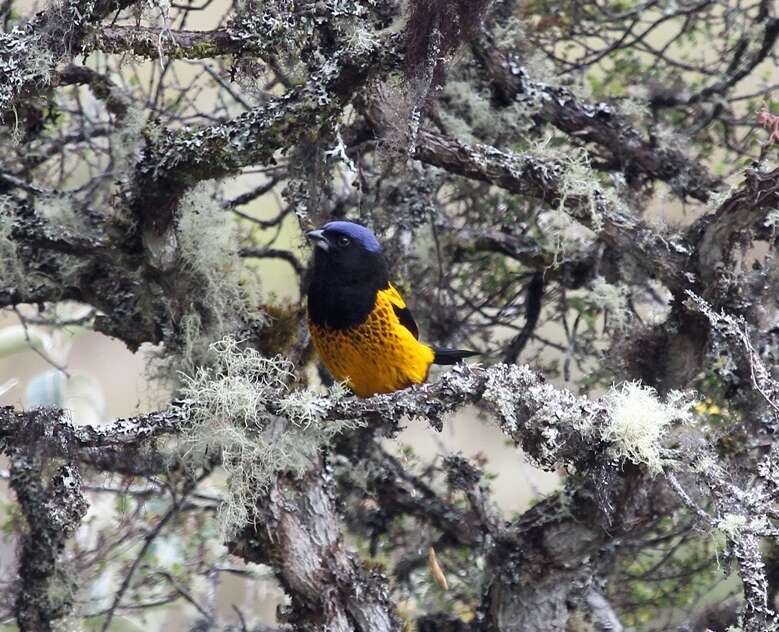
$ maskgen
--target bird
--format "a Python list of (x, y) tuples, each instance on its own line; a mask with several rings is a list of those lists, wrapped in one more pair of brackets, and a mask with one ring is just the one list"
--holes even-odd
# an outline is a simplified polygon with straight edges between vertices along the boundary
[(404, 299), (390, 281), (388, 267), (381, 244), (369, 228), (351, 221), (337, 220), (305, 233), (314, 247), (313, 266), (307, 293), (307, 315), (309, 330), (317, 353), (334, 379), (345, 382), (355, 395), (364, 398), (376, 394), (393, 392), (426, 381), (432, 364), (450, 365), (478, 353), (473, 351), (434, 347), (419, 341), (419, 329)]

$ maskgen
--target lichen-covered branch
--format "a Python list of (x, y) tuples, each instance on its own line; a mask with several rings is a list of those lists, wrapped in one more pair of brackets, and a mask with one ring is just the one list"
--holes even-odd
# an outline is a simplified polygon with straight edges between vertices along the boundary
[(721, 271), (729, 268), (732, 252), (740, 235), (745, 231), (752, 228), (772, 210), (779, 206), (779, 168), (764, 173), (756, 169), (747, 169), (742, 185), (731, 192), (714, 213), (699, 220), (689, 231), (690, 238), (697, 239), (697, 270), (700, 277), (701, 288), (715, 289), (718, 275)]
[(255, 51), (244, 40), (235, 38), (228, 29), (219, 29), (210, 31), (176, 30), (164, 30), (159, 27), (105, 25), (93, 32), (84, 45), (88, 48), (112, 54), (132, 54), (153, 59), (159, 58), (161, 53), (166, 60), (177, 59), (199, 59), (238, 54), (248, 54)]
[[(777, 78), (757, 73), (776, 64), (777, 16), (770, 0), (612, 3), (439, 0), (243, 0), (234, 3), (113, 0), (59, 0), (27, 17), (19, 0), (0, 0), (0, 302), (18, 320), (0, 329), (0, 355), (31, 343), (64, 358), (73, 326), (118, 338), (133, 350), (155, 344), (149, 373), (173, 395), (166, 409), (108, 422), (95, 396), (90, 425), (60, 408), (0, 408), (0, 448), (22, 513), (8, 522), (20, 541), (19, 581), (0, 595), (0, 617), (30, 630), (64, 627), (72, 619), (103, 616), (104, 629), (155, 606), (186, 600), (196, 628), (315, 631), (548, 632), (640, 630), (662, 610), (703, 629), (705, 597), (721, 579), (720, 559), (741, 578), (711, 629), (773, 630), (779, 585), (777, 434), (779, 338), (778, 264), (779, 172), (775, 167)], [(479, 350), (482, 363), (433, 370), (426, 384), (361, 400), (316, 368), (302, 296), (309, 266), (300, 231), (336, 218), (360, 221), (374, 230), (426, 344)], [(402, 444), (396, 457), (388, 445), (408, 423), (434, 433), (454, 414), (474, 411), (501, 432), (452, 453), (447, 435), (436, 457)], [(501, 433), (537, 468), (556, 472), (559, 487), (522, 494), (528, 508), (505, 516), (492, 495), (499, 485), (524, 486), (524, 480), (492, 459)], [(225, 615), (218, 603), (224, 572), (249, 582), (268, 581), (286, 594), (274, 620), (260, 622), (250, 606)], [(83, 513), (86, 493), (96, 509), (109, 493), (116, 520), (102, 511), (67, 545)], [(46, 373), (10, 392), (35, 402)], [(215, 543), (225, 543), (246, 561), (263, 563), (263, 577)], [(69, 399), (53, 388), (50, 403), (66, 407)], [(114, 477), (78, 484), (81, 474)], [(722, 181), (738, 183), (722, 197)], [(289, 284), (289, 299), (273, 292)], [(3, 396), (15, 384), (1, 379)]]
[[(289, 389), (280, 381), (265, 386), (266, 399), (255, 402), (252, 414), (259, 418), (270, 415), (286, 416), (295, 424), (323, 424), (329, 421), (368, 420), (389, 431), (395, 430), (403, 419), (422, 419), (440, 430), (445, 416), (469, 404), (478, 403), (492, 414), (503, 431), (541, 466), (551, 468), (561, 462), (577, 464), (608, 454), (658, 469), (662, 462), (661, 435), (671, 423), (686, 418), (685, 408), (677, 402), (660, 403), (649, 390), (632, 385), (616, 391), (613, 397), (600, 401), (575, 396), (546, 382), (540, 374), (526, 366), (499, 364), (486, 368), (461, 364), (431, 383), (390, 394), (364, 399), (318, 396)], [(97, 428), (89, 426), (75, 427), (66, 420), (42, 411), (20, 412), (4, 407), (0, 431), (5, 445), (13, 448), (36, 441), (41, 451), (51, 455), (75, 455), (81, 449), (129, 445), (185, 430), (189, 415), (207, 416), (211, 402), (192, 399), (183, 407), (114, 422)], [(204, 374), (188, 388), (193, 396), (205, 388), (213, 388), (214, 406), (224, 407), (229, 393), (219, 394), (219, 385), (208, 386), (209, 375)], [(255, 371), (268, 364), (253, 369), (248, 363), (240, 370)], [(640, 412), (638, 419), (629, 417)]]
[(202, 180), (222, 177), (236, 173), (242, 168), (251, 165), (274, 164), (276, 151), (290, 144), (311, 136), (317, 136), (329, 125), (334, 125), (343, 108), (368, 80), (381, 74), (397, 64), (397, 39), (390, 38), (365, 49), (358, 56), (348, 49), (342, 49), (322, 64), (308, 82), (225, 123), (197, 129), (163, 130), (153, 138), (149, 135), (143, 158), (136, 168), (135, 197), (131, 204), (147, 224), (157, 227), (158, 232), (169, 223), (176, 203), (185, 189)]
[(41, 409), (27, 411), (19, 411), (11, 407), (2, 407), (0, 411), (0, 442), (4, 451), (31, 450), (50, 458), (66, 458), (78, 456), (79, 451), (94, 448), (107, 448), (137, 445), (148, 440), (176, 433), (181, 429), (182, 416), (174, 409), (152, 413), (128, 419), (120, 419), (98, 427), (73, 424), (64, 412)]
[(567, 193), (564, 185), (566, 165), (529, 154), (520, 155), (485, 145), (469, 145), (424, 129), (419, 134), (414, 156), (420, 160), (466, 177), (492, 183), (514, 193), (542, 200), (555, 207), (559, 206), (575, 219), (594, 230), (601, 238), (616, 249), (631, 253), (647, 270), (662, 280), (670, 289), (675, 290), (685, 286), (687, 281), (683, 274), (690, 251), (680, 236), (663, 236), (636, 216), (622, 211), (614, 198), (609, 198), (599, 186), (593, 183), (589, 191)]
[(27, 22), (7, 32), (0, 32), (0, 120), (7, 124), (13, 119), (7, 113), (16, 107), (19, 100), (47, 88), (50, 84), (55, 67), (62, 59), (79, 52), (83, 39), (91, 26), (98, 22), (112, 11), (120, 10), (133, 4), (134, 0), (69, 0), (62, 3), (56, 3)]
[(682, 196), (688, 195), (703, 202), (708, 200), (712, 192), (722, 186), (722, 182), (711, 174), (705, 166), (674, 147), (664, 147), (644, 138), (626, 119), (616, 107), (605, 102), (591, 103), (582, 102), (567, 88), (532, 80), (516, 55), (484, 42), (475, 42), (473, 46), (474, 53), (490, 74), (494, 92), (504, 106), (519, 101), (529, 104), (536, 118), (552, 124), (562, 131), (575, 137), (578, 141), (596, 144), (600, 153), (605, 156), (602, 160), (608, 169), (622, 172), (628, 181), (654, 179), (666, 182)]
[(81, 490), (81, 476), (77, 466), (67, 463), (59, 466), (49, 480), (43, 470), (43, 457), (30, 448), (14, 450), (13, 464), (10, 482), (25, 518), (28, 530), (21, 538), (19, 558), (19, 571), (20, 585), (16, 596), (15, 617), (22, 632), (45, 632), (57, 629), (57, 621), (69, 614), (74, 602), (77, 585), (60, 558), (67, 540), (73, 535), (88, 507)]
[(402, 628), (388, 594), (387, 579), (379, 570), (366, 567), (345, 545), (339, 526), (331, 485), (327, 474), (318, 467), (298, 478), (279, 476), (266, 493), (261, 493), (257, 499), (259, 520), (256, 527), (250, 526), (231, 545), (232, 552), (251, 562), (270, 564), (292, 599), (289, 621), (296, 630), (316, 632), (392, 632)]

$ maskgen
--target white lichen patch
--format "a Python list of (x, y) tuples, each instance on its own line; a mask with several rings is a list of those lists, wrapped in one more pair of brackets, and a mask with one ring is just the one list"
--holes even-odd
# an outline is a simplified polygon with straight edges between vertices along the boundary
[(702, 454), (693, 462), (693, 471), (703, 474), (714, 472), (719, 473), (722, 469), (716, 458), (713, 454), (707, 452)]
[(359, 23), (350, 28), (346, 41), (349, 48), (359, 54), (363, 54), (372, 50), (379, 44), (379, 38), (376, 32), (369, 30)]
[(764, 226), (773, 230), (774, 232), (779, 226), (779, 209), (773, 209), (767, 213), (766, 217), (763, 223)]
[(735, 185), (730, 185), (732, 186), (711, 193), (707, 203), (708, 208), (715, 211), (728, 199), (734, 194), (735, 194), (738, 189)]
[(496, 414), (501, 430), (514, 439), (532, 437), (533, 448), (527, 455), (538, 467), (550, 468), (559, 462), (561, 448), (571, 436), (570, 428), (587, 435), (592, 427), (581, 422), (596, 415), (596, 406), (590, 401), (538, 379), (537, 375), (526, 365), (499, 365), (492, 365), (487, 371), (487, 379), (481, 397)]
[(24, 87), (31, 85), (42, 86), (48, 84), (54, 63), (53, 53), (47, 48), (43, 36), (29, 29), (19, 26), (6, 33), (0, 33), (0, 111), (12, 108), (13, 102)]
[(342, 431), (358, 427), (361, 422), (325, 420), (325, 416), (346, 392), (340, 385), (323, 394), (293, 389), (292, 364), (279, 356), (266, 358), (252, 348), (242, 349), (236, 339), (226, 338), (211, 345), (212, 362), (208, 368), (199, 368), (193, 376), (183, 375), (181, 393), (184, 411), (191, 427), (182, 435), (184, 458), (193, 468), (207, 463), (211, 455), (220, 455), (222, 465), (228, 476), (225, 498), (219, 510), (219, 526), (225, 540), (253, 520), (257, 494), (271, 483), (276, 473), (288, 471), (301, 474), (313, 464), (321, 447)]
[[(516, 412), (517, 406), (522, 400), (521, 394), (515, 386), (527, 380), (522, 373), (528, 369), (524, 366), (510, 365), (504, 365), (499, 367), (492, 367), (496, 369), (489, 373), (485, 389), (482, 395), (483, 400), (492, 404), (502, 422), (501, 426), (508, 435), (516, 432), (519, 426), (519, 422)], [(503, 369), (498, 372), (498, 368)]]
[(35, 210), (51, 224), (79, 236), (83, 235), (85, 228), (83, 221), (74, 207), (71, 199), (66, 195), (52, 195), (40, 196), (36, 201), (35, 206)]
[(673, 392), (668, 395), (665, 402), (660, 401), (655, 390), (638, 382), (626, 382), (618, 386), (614, 386), (604, 398), (609, 412), (608, 422), (601, 427), (601, 438), (610, 443), (612, 452), (617, 459), (627, 459), (633, 463), (646, 465), (652, 473), (657, 473), (662, 469), (663, 463), (661, 440), (672, 424), (689, 422), (692, 418), (689, 399), (685, 393)]
[(728, 513), (721, 518), (717, 524), (717, 526), (728, 538), (732, 539), (736, 538), (747, 528), (748, 520), (746, 516), (740, 514)]
[(279, 409), (286, 417), (296, 425), (306, 429), (312, 424), (322, 420), (333, 408), (336, 402), (349, 393), (342, 383), (337, 382), (325, 393), (319, 393), (309, 389), (301, 389), (293, 391), (279, 401)]

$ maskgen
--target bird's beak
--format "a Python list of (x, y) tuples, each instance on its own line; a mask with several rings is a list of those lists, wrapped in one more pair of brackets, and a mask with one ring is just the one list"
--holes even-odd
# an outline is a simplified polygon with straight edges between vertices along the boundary
[(313, 230), (307, 232), (306, 235), (313, 244), (316, 247), (320, 248), (325, 251), (329, 250), (330, 245), (322, 230)]

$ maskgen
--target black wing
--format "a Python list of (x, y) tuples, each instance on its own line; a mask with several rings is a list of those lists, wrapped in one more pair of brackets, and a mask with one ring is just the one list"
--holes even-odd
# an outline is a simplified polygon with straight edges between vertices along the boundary
[(401, 324), (409, 330), (417, 340), (419, 337), (419, 330), (410, 310), (406, 307), (400, 307), (393, 303), (393, 308)]

